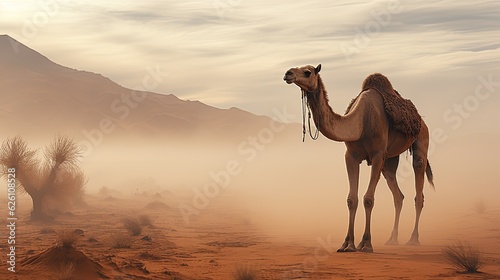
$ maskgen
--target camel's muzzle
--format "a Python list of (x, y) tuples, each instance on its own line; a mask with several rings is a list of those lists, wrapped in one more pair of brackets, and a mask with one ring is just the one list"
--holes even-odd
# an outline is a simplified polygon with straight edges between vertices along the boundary
[(290, 84), (294, 82), (295, 80), (294, 73), (290, 70), (286, 72), (284, 77), (283, 80), (286, 81), (287, 84)]

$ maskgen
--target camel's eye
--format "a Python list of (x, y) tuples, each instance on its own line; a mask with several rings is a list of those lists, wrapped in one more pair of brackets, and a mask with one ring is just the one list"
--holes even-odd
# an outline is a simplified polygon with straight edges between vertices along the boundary
[(306, 77), (310, 77), (310, 76), (312, 72), (308, 70), (306, 70), (305, 72), (304, 70), (304, 74)]

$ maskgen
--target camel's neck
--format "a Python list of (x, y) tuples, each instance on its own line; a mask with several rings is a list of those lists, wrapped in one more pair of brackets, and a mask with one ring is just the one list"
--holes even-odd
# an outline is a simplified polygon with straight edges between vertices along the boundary
[(334, 112), (328, 103), (328, 97), (324, 85), (320, 76), (318, 76), (318, 88), (313, 91), (305, 91), (307, 102), (312, 112), (314, 121), (320, 132), (326, 137), (334, 141), (347, 142), (358, 140), (361, 136), (361, 125), (358, 118), (354, 117), (351, 113), (347, 116), (340, 115)]

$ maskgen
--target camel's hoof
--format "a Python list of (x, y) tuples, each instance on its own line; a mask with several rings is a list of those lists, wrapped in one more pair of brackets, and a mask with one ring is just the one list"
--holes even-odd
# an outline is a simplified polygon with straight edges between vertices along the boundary
[(359, 250), (359, 251), (367, 253), (373, 253), (373, 248), (368, 246), (364, 246), (364, 247)]
[(387, 245), (391, 245), (391, 246), (395, 245), (399, 245), (399, 244), (398, 240), (391, 239), (389, 240), (384, 244)]
[(360, 243), (357, 248), (358, 251), (363, 252), (373, 252), (373, 248), (370, 241), (369, 240), (365, 240), (361, 242)]
[(409, 246), (420, 246), (420, 242), (417, 240), (411, 240), (407, 242), (406, 245)]
[(337, 250), (337, 252), (356, 252), (356, 247), (355, 249), (353, 245), (350, 245), (346, 247), (342, 247)]

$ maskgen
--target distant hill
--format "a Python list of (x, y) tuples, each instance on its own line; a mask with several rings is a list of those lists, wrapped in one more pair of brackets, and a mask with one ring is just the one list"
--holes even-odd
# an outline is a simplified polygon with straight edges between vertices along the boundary
[(29, 137), (53, 137), (55, 133), (65, 133), (73, 135), (77, 139), (95, 136), (100, 132), (110, 138), (121, 139), (133, 137), (161, 139), (165, 141), (172, 140), (194, 140), (211, 139), (225, 141), (240, 141), (264, 128), (269, 126), (270, 118), (263, 116), (258, 116), (236, 108), (226, 109), (219, 109), (197, 101), (188, 101), (182, 100), (171, 94), (167, 95), (150, 92), (135, 91), (121, 86), (100, 74), (77, 70), (56, 64), (46, 57), (6, 35), (0, 35), (0, 132), (2, 137), (19, 134)]

